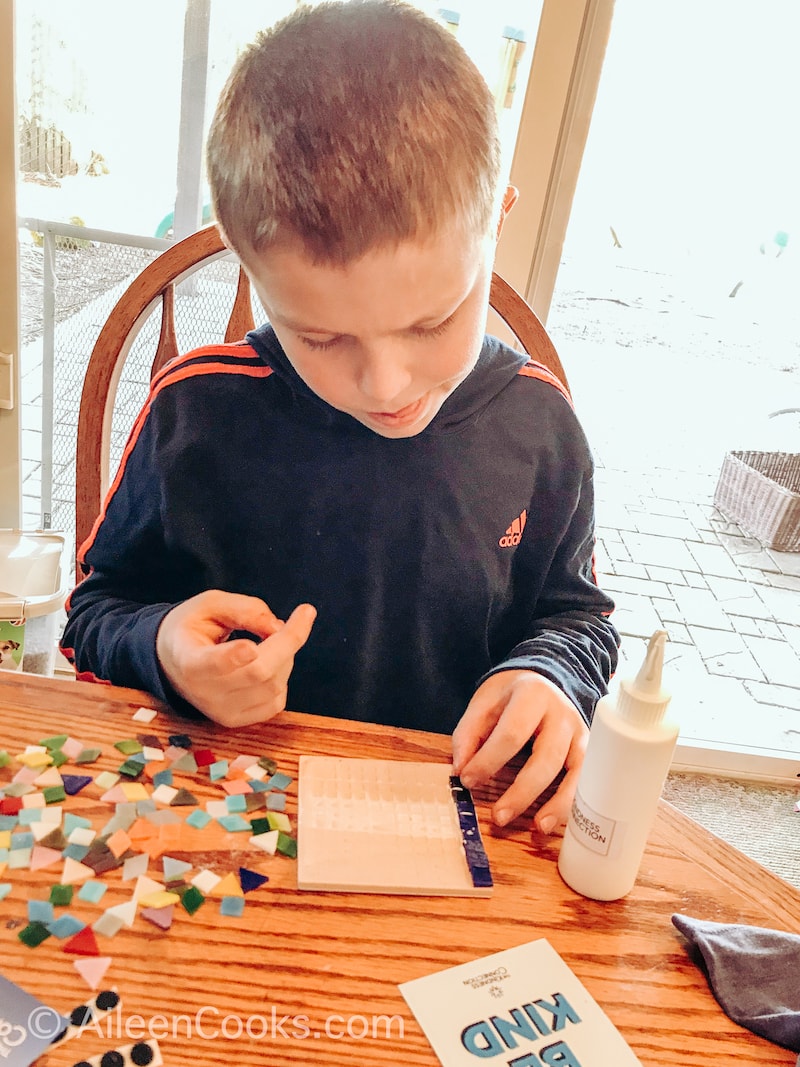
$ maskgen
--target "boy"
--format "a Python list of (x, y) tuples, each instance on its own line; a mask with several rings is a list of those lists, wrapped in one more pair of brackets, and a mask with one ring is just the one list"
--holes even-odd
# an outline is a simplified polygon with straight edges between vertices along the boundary
[(285, 708), (453, 734), (454, 765), (468, 787), (487, 780), (534, 737), (534, 750), (492, 813), (501, 826), (522, 812), (566, 768), (560, 787), (535, 816), (538, 828), (547, 832), (566, 819), (594, 708), (616, 663), (617, 637), (607, 617), (614, 605), (593, 582), (592, 458), (568, 402), (549, 373), (484, 333), (495, 241), (515, 194), (498, 195), (499, 152), (493, 99), (482, 78), (451, 35), (426, 15), (396, 0), (354, 0), (301, 9), (260, 38), (240, 57), (222, 95), (209, 136), (208, 169), (217, 220), (252, 280), (270, 322), (239, 344), (191, 352), (163, 369), (131, 435), (118, 477), (83, 553), (86, 578), (73, 593), (63, 643), (81, 673), (140, 688), (230, 726), (266, 721)]

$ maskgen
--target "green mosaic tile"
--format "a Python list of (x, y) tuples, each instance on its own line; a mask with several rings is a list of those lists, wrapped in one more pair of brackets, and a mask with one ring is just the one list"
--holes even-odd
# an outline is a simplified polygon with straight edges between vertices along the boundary
[(114, 746), (116, 748), (124, 755), (131, 755), (141, 753), (143, 749), (141, 742), (135, 739), (128, 739), (116, 742)]
[(39, 741), (38, 745), (46, 748), (49, 750), (60, 750), (68, 738), (68, 734), (63, 734), (56, 736), (47, 738)]
[(46, 805), (63, 803), (66, 799), (66, 793), (63, 785), (59, 786), (45, 787), (42, 791)]
[(52, 905), (57, 906), (68, 906), (72, 901), (74, 893), (74, 885), (66, 885), (56, 884), (51, 887), (49, 900)]
[(80, 764), (93, 763), (101, 757), (103, 751), (99, 748), (86, 748), (75, 758), (74, 763), (80, 765)]
[(117, 768), (118, 773), (128, 778), (133, 779), (140, 777), (144, 769), (144, 765), (140, 762), (132, 760), (128, 760)]
[(18, 933), (19, 940), (29, 947), (34, 948), (40, 945), (51, 936), (50, 932), (46, 926), (41, 922), (35, 921), (30, 923)]
[(297, 843), (296, 839), (284, 833), (279, 831), (277, 846), (277, 851), (286, 856), (292, 858), (296, 858), (297, 854)]
[(205, 898), (201, 892), (195, 886), (190, 886), (186, 891), (181, 894), (181, 903), (184, 909), (192, 916), (205, 902)]

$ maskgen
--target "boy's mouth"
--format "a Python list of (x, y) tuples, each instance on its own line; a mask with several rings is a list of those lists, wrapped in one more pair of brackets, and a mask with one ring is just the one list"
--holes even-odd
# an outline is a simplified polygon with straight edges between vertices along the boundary
[(413, 424), (419, 417), (425, 407), (426, 397), (424, 396), (412, 403), (394, 412), (368, 412), (368, 418), (374, 422), (386, 426), (401, 427)]

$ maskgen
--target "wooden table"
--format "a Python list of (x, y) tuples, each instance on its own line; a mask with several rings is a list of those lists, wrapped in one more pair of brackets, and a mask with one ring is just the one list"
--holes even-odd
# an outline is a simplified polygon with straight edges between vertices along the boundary
[[(40, 1062), (59, 1067), (139, 1038), (145, 1029), (158, 1038), (166, 1067), (314, 1063), (330, 1065), (434, 1065), (438, 1062), (398, 990), (399, 983), (542, 937), (550, 941), (613, 1020), (643, 1063), (657, 1067), (794, 1064), (796, 1057), (731, 1022), (720, 1009), (670, 921), (673, 912), (716, 921), (749, 923), (800, 933), (800, 896), (793, 888), (662, 802), (636, 888), (626, 899), (611, 904), (588, 901), (569, 890), (557, 874), (558, 839), (531, 839), (529, 818), (500, 833), (491, 833), (487, 816), (493, 789), (474, 793), (496, 884), (491, 898), (431, 898), (298, 892), (293, 859), (238, 852), (242, 837), (229, 833), (210, 843), (208, 855), (188, 857), (195, 863), (247, 865), (269, 874), (269, 884), (248, 897), (242, 918), (223, 918), (210, 900), (193, 916), (180, 912), (170, 931), (163, 932), (140, 918), (112, 939), (100, 938), (102, 952), (114, 958), (101, 987), (119, 989), (124, 1008), (102, 1033), (91, 1030), (49, 1052)], [(138, 733), (189, 733), (196, 746), (208, 745), (218, 757), (269, 754), (287, 774), (295, 775), (299, 755), (310, 752), (428, 761), (447, 761), (448, 738), (289, 713), (262, 727), (233, 733), (161, 712), (150, 727), (130, 722), (135, 709), (153, 700), (137, 691), (5, 673), (0, 678), (0, 747), (14, 754), (42, 738), (62, 733), (103, 747), (103, 758), (92, 768), (114, 769), (121, 761), (112, 743)], [(65, 1014), (91, 995), (54, 937), (32, 950), (17, 940), (29, 898), (47, 899), (53, 872), (7, 871), (0, 881), (13, 881), (13, 891), (0, 905), (0, 973)], [(110, 886), (101, 906), (77, 902), (66, 910), (91, 923), (103, 907), (131, 898), (117, 871), (105, 876)], [(218, 794), (207, 780), (197, 792), (199, 800)], [(101, 811), (97, 790), (81, 804)], [(297, 789), (289, 787), (291, 814)], [(11, 775), (0, 769), (0, 784)]]

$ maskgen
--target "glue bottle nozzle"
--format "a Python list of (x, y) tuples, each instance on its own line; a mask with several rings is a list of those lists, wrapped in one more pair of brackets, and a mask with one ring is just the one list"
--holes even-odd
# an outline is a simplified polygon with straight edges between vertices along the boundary
[(623, 718), (641, 725), (656, 725), (662, 718), (671, 697), (662, 687), (662, 675), (667, 635), (665, 630), (656, 630), (651, 636), (643, 663), (634, 679), (623, 679), (620, 684), (618, 699), (618, 711)]

